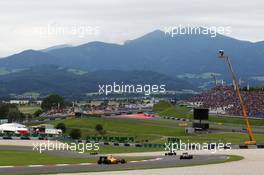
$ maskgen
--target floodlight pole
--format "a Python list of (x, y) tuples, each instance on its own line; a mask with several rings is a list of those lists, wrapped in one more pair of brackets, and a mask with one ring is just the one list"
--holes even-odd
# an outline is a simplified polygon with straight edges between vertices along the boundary
[(254, 145), (256, 144), (256, 140), (255, 139), (252, 131), (250, 125), (248, 118), (247, 113), (246, 107), (242, 96), (241, 95), (239, 86), (236, 79), (235, 74), (232, 67), (229, 57), (227, 56), (225, 57), (222, 53), (221, 57), (225, 59), (225, 60), (228, 65), (230, 71), (232, 75), (232, 78), (234, 82), (235, 89), (239, 98), (241, 109), (242, 107), (243, 117), (246, 121), (247, 129), (247, 131), (249, 135), (249, 139), (250, 139), (249, 141), (245, 141), (245, 144), (248, 145)]

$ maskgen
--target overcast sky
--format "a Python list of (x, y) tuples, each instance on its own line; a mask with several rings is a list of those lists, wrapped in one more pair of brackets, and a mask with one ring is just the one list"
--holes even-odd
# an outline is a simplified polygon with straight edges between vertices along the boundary
[(65, 44), (77, 45), (91, 41), (103, 41), (108, 42), (121, 43), (129, 39), (133, 39), (156, 29), (165, 29), (163, 27), (183, 25), (187, 26), (191, 25), (198, 26), (221, 26), (226, 27), (230, 26), (232, 32), (230, 36), (241, 40), (258, 41), (264, 40), (264, 10), (264, 0), (201, 0), (154, 0), (0, 0), (0, 57), (16, 53), (26, 49), (40, 49), (56, 45)]

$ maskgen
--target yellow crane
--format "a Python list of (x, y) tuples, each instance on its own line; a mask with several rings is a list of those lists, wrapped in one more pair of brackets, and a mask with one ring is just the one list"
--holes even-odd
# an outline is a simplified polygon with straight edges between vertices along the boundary
[(246, 121), (247, 131), (249, 135), (249, 140), (244, 142), (247, 145), (254, 145), (256, 144), (256, 140), (255, 139), (252, 131), (250, 125), (247, 114), (247, 110), (242, 96), (241, 95), (239, 86), (236, 79), (235, 74), (232, 67), (229, 57), (224, 55), (224, 51), (223, 50), (219, 50), (219, 58), (221, 58), (225, 59), (225, 60), (228, 65), (230, 72), (231, 72), (234, 83), (235, 88), (239, 99), (243, 114), (243, 117)]

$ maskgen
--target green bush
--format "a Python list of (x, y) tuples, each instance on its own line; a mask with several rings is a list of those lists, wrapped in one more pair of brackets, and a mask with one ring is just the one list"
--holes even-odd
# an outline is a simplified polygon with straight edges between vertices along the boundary
[(81, 137), (81, 130), (79, 129), (72, 129), (69, 135), (70, 135), (71, 138), (77, 140), (75, 139), (80, 139)]
[(44, 112), (40, 109), (36, 110), (38, 111), (35, 111), (33, 115), (35, 116), (33, 117), (38, 117)]
[(61, 129), (64, 134), (66, 130), (66, 125), (63, 123), (59, 123), (56, 125), (56, 129)]

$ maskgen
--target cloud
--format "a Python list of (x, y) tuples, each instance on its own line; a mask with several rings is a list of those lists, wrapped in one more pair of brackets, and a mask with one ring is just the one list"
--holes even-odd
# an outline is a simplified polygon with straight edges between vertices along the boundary
[[(93, 1), (81, 0), (47, 0), (43, 1), (29, 0), (9, 0), (0, 2), (0, 12), (1, 10), (0, 21), (1, 25), (0, 32), (0, 37), (1, 45), (0, 56), (8, 55), (28, 48), (39, 49), (60, 44), (80, 44), (95, 40), (110, 42), (121, 43), (128, 39), (132, 39), (156, 29), (161, 29), (166, 26), (185, 25), (208, 26), (231, 26), (232, 30), (232, 37), (245, 40), (258, 41), (264, 39), (262, 32), (264, 25), (263, 20), (264, 16), (263, 11), (264, 1), (260, 0), (245, 1), (229, 0), (216, 1), (208, 0), (191, 0), (187, 1), (171, 0), (100, 0)], [(81, 37), (73, 32), (69, 32), (69, 28), (75, 28), (76, 31), (81, 31), (83, 26), (90, 28), (96, 28), (100, 30), (96, 35), (92, 34)], [(47, 35), (44, 37), (37, 32), (36, 29), (56, 30), (56, 26), (64, 28), (68, 32)]]

